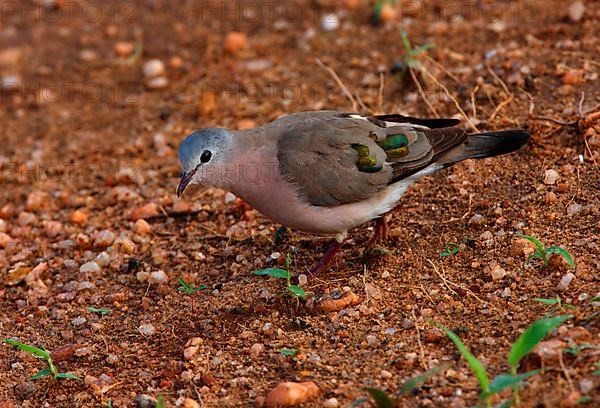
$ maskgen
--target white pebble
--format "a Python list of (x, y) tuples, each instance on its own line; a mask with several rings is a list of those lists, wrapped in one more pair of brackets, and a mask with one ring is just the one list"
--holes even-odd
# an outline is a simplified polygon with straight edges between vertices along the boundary
[(586, 9), (586, 8), (583, 1), (578, 0), (570, 4), (568, 11), (569, 18), (574, 22), (579, 22), (583, 17), (585, 13)]
[(565, 291), (575, 277), (574, 273), (569, 272), (562, 277), (556, 289), (559, 291)]
[(300, 274), (298, 277), (298, 282), (299, 286), (305, 286), (307, 283), (308, 282), (307, 275), (303, 274)]
[(91, 261), (81, 265), (80, 269), (79, 269), (81, 273), (99, 273), (101, 270), (100, 266), (94, 261)]
[(164, 63), (160, 60), (156, 59), (153, 59), (146, 62), (143, 67), (143, 72), (145, 77), (149, 78), (161, 76), (165, 73), (165, 67)]
[(390, 272), (388, 271), (384, 271), (381, 276), (382, 278), (386, 279), (390, 277)]
[(74, 326), (80, 326), (86, 323), (88, 321), (83, 317), (78, 317), (71, 320), (71, 324)]
[(227, 192), (225, 196), (225, 202), (226, 204), (230, 204), (232, 203), (236, 200), (236, 196), (232, 193), (231, 192)]
[(492, 268), (491, 273), (492, 279), (496, 281), (496, 280), (500, 280), (506, 276), (508, 274), (507, 273), (503, 268), (498, 265), (496, 265)]
[(556, 170), (552, 169), (549, 169), (545, 171), (543, 183), (547, 185), (554, 185), (558, 179), (559, 178), (559, 174)]
[(252, 345), (250, 349), (250, 353), (255, 356), (257, 356), (263, 353), (265, 349), (264, 345), (260, 343), (256, 343)]
[(154, 284), (163, 284), (168, 282), (168, 278), (165, 272), (161, 270), (159, 270), (151, 273), (149, 279), (148, 278), (149, 283)]
[(366, 338), (368, 345), (372, 346), (376, 345), (377, 341), (377, 337), (374, 335), (368, 335)]
[(162, 76), (160, 77), (155, 77), (150, 79), (146, 82), (146, 86), (150, 89), (162, 89), (167, 87), (169, 83), (168, 78)]
[(322, 407), (325, 408), (337, 408), (339, 407), (339, 403), (337, 399), (335, 398), (330, 398), (324, 401)]
[(384, 379), (391, 379), (393, 375), (389, 371), (385, 370), (382, 370), (381, 373), (381, 377)]
[(154, 334), (155, 333), (155, 329), (153, 325), (151, 324), (143, 324), (138, 327), (138, 329), (139, 333), (145, 336), (149, 336)]
[(108, 266), (110, 262), (110, 257), (107, 252), (102, 252), (96, 257), (95, 261), (99, 266), (104, 267)]
[(276, 260), (282, 255), (278, 252), (273, 252), (272, 254), (271, 252), (270, 258), (274, 260)]
[(1, 84), (1, 89), (8, 92), (12, 92), (18, 90), (21, 85), (21, 81), (19, 77), (17, 76), (12, 75), (9, 75), (2, 77)]
[(338, 29), (340, 25), (340, 20), (339, 18), (336, 14), (332, 13), (324, 16), (322, 20), (322, 27), (324, 31), (334, 31)]

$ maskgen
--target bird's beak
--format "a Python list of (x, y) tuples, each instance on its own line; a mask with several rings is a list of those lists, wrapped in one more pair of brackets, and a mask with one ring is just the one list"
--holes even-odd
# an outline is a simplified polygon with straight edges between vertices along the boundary
[(181, 197), (181, 196), (184, 192), (186, 188), (191, 181), (196, 172), (196, 168), (188, 173), (184, 173), (181, 177), (180, 182), (177, 189), (177, 197)]

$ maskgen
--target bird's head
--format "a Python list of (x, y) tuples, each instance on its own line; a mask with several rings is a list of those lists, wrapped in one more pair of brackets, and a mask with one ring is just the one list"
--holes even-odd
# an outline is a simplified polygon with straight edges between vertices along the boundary
[(186, 137), (179, 147), (179, 159), (183, 172), (177, 191), (177, 195), (181, 196), (189, 184), (200, 184), (217, 185), (215, 170), (220, 165), (226, 163), (227, 147), (230, 135), (227, 129), (215, 128), (209, 128), (196, 131)]

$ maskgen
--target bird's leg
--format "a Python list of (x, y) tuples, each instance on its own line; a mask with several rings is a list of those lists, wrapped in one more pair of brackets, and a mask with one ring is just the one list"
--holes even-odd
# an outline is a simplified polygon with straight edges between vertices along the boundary
[(340, 248), (347, 235), (347, 231), (342, 233), (338, 234), (337, 233), (334, 241), (330, 243), (322, 257), (315, 266), (311, 269), (310, 274), (313, 275), (317, 274), (320, 270), (329, 264), (334, 256)]
[(380, 242), (384, 242), (388, 240), (389, 236), (389, 232), (387, 220), (387, 214), (386, 214), (376, 219), (376, 223), (375, 225), (373, 234), (366, 244), (366, 249), (369, 249), (377, 243)]

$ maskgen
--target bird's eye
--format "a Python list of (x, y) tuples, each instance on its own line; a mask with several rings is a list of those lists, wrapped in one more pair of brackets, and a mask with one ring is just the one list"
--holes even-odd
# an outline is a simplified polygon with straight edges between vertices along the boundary
[(210, 151), (206, 150), (204, 151), (203, 151), (200, 158), (202, 163), (206, 163), (211, 159), (212, 155), (212, 154)]

